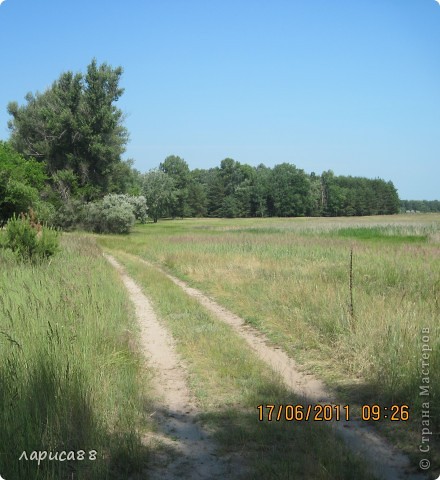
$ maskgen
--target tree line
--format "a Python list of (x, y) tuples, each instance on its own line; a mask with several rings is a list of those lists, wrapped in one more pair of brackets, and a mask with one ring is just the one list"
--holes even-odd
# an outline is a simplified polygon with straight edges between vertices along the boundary
[[(191, 170), (185, 160), (175, 155), (169, 156), (155, 169), (142, 173), (133, 168), (133, 160), (122, 160), (129, 134), (123, 123), (123, 112), (115, 106), (123, 91), (119, 84), (123, 68), (113, 68), (105, 63), (100, 66), (94, 58), (84, 73), (64, 72), (44, 93), (26, 94), (26, 104), (21, 106), (16, 102), (9, 102), (8, 109), (11, 119), (8, 124), (11, 134), (8, 142), (0, 142), (0, 222), (31, 207), (41, 219), (63, 228), (74, 227), (81, 216), (78, 212), (106, 212), (106, 206), (125, 202), (122, 210), (129, 208), (141, 211), (139, 197), (143, 198), (153, 222), (163, 217), (192, 217), (341, 216), (395, 214), (402, 206), (392, 181), (335, 175), (330, 169), (320, 174), (308, 173), (292, 164), (282, 163), (271, 168), (261, 164), (256, 167), (240, 163), (230, 158), (224, 158), (218, 167)], [(83, 208), (87, 204), (100, 202), (110, 194), (120, 194), (93, 208)], [(145, 219), (144, 211), (139, 218)]]
[[(337, 176), (330, 170), (318, 175), (314, 173), (308, 174), (290, 163), (283, 163), (270, 168), (262, 164), (255, 167), (240, 163), (230, 158), (222, 160), (219, 167), (190, 170), (187, 163), (179, 156), (169, 156), (156, 169), (142, 175), (143, 189), (150, 207), (154, 206), (156, 219), (162, 216), (177, 217), (256, 217), (275, 216), (280, 217), (303, 216), (345, 216), (393, 214), (399, 212), (399, 198), (393, 183), (378, 179), (370, 179), (361, 177)], [(159, 202), (154, 203), (154, 190), (161, 192), (161, 198)]]
[(426, 200), (400, 200), (400, 208), (401, 212), (414, 212), (429, 213), (440, 212), (440, 200), (434, 200), (430, 201)]

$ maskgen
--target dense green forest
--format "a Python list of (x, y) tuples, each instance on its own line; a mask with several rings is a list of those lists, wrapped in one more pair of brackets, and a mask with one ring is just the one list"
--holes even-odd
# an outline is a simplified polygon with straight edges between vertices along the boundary
[[(0, 142), (0, 221), (4, 222), (13, 215), (32, 209), (40, 220), (62, 228), (86, 226), (101, 232), (118, 217), (123, 219), (119, 231), (129, 228), (135, 219), (145, 221), (147, 207), (149, 217), (154, 221), (164, 217), (190, 217), (341, 216), (393, 214), (402, 210), (439, 211), (439, 202), (400, 201), (392, 181), (335, 175), (331, 169), (320, 174), (308, 173), (291, 163), (280, 163), (271, 168), (261, 164), (255, 167), (225, 157), (216, 168), (190, 170), (184, 159), (174, 155), (168, 157), (157, 167), (143, 174), (133, 168), (133, 160), (122, 160), (129, 133), (123, 125), (123, 113), (115, 104), (124, 91), (119, 86), (122, 69), (91, 61), (85, 74), (69, 72), (63, 73), (46, 92), (26, 95), (26, 104), (20, 107), (15, 101), (8, 104), (10, 137), (8, 142)], [(109, 216), (105, 222), (98, 219), (104, 215)]]
[[(219, 167), (208, 169), (197, 169), (190, 171), (185, 161), (177, 156), (170, 156), (159, 166), (159, 170), (173, 179), (174, 195), (171, 191), (164, 209), (170, 217), (195, 216), (224, 217), (253, 217), (276, 216), (282, 217), (299, 216), (342, 216), (388, 214), (398, 213), (399, 207), (399, 198), (392, 182), (386, 182), (380, 179), (371, 179), (356, 177), (337, 176), (330, 170), (318, 175), (314, 173), (308, 174), (294, 165), (283, 163), (270, 168), (262, 165), (255, 167), (240, 163), (229, 158), (222, 160)], [(144, 175), (144, 182), (148, 182), (150, 176), (158, 174), (153, 171)]]

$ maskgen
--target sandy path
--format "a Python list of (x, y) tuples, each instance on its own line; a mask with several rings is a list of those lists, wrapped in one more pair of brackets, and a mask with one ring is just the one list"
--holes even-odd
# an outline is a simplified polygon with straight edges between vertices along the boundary
[[(150, 267), (157, 268), (189, 295), (197, 299), (206, 309), (215, 314), (218, 318), (232, 327), (236, 333), (242, 337), (264, 362), (281, 375), (287, 387), (297, 395), (304, 397), (306, 403), (316, 403), (335, 404), (338, 402), (332, 396), (321, 381), (310, 375), (302, 373), (297, 364), (280, 349), (269, 345), (265, 336), (254, 328), (248, 325), (239, 317), (218, 304), (198, 290), (189, 286), (184, 282), (169, 274), (159, 267), (137, 257), (139, 261)], [(378, 434), (374, 429), (363, 422), (352, 419), (348, 422), (342, 420), (337, 422), (332, 422), (332, 426), (345, 441), (349, 447), (367, 461), (376, 476), (384, 480), (425, 480), (426, 476), (412, 471), (409, 459)]]
[(160, 324), (148, 299), (137, 285), (125, 272), (122, 266), (111, 256), (104, 254), (105, 258), (117, 269), (135, 307), (137, 317), (141, 330), (141, 344), (151, 366), (156, 370), (153, 383), (162, 405), (154, 414), (160, 432), (145, 439), (151, 444), (159, 442), (167, 447), (167, 453), (154, 454), (148, 473), (148, 478), (155, 480), (169, 480), (187, 478), (196, 479), (218, 479), (233, 478), (232, 474), (236, 469), (231, 458), (221, 458), (216, 455), (216, 447), (209, 435), (196, 421), (196, 416), (199, 412), (194, 399), (187, 386), (187, 370), (176, 352), (172, 337), (164, 327)]

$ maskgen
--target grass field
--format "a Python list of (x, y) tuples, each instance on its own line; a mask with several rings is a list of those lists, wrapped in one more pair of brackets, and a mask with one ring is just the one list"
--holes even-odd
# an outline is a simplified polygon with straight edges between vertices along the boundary
[[(416, 460), (419, 455), (422, 401), (427, 401), (419, 395), (422, 382), (422, 329), (429, 332), (430, 429), (435, 432), (440, 428), (440, 337), (439, 333), (440, 255), (440, 217), (436, 215), (399, 215), (399, 216), (332, 219), (211, 219), (166, 221), (137, 227), (134, 233), (126, 237), (101, 237), (100, 242), (105, 248), (129, 252), (159, 264), (206, 292), (260, 330), (308, 369), (316, 373), (337, 391), (342, 401), (355, 404), (410, 405), (410, 421), (380, 422), (385, 433), (389, 434)], [(431, 453), (437, 463), (436, 440), (431, 438)], [(350, 291), (350, 255), (352, 251), (352, 287)]]
[(258, 422), (257, 405), (268, 403), (305, 403), (286, 390), (282, 383), (230, 328), (208, 313), (196, 300), (192, 299), (162, 273), (141, 263), (133, 255), (113, 251), (120, 262), (124, 264), (129, 273), (150, 297), (159, 316), (172, 333), (177, 342), (179, 352), (189, 365), (191, 374), (191, 387), (201, 406), (201, 418), (204, 424), (214, 435), (221, 445), (223, 453), (237, 452), (247, 469), (237, 477), (244, 479), (281, 479), (309, 478), (324, 480), (372, 479), (361, 459), (357, 458), (324, 424), (300, 423), (294, 426), (288, 422)]
[[(74, 235), (64, 235), (61, 252), (49, 262), (36, 266), (16, 262), (11, 253), (0, 251), (0, 475), (8, 480), (41, 479), (47, 480), (74, 479), (127, 479), (131, 473), (140, 472), (148, 459), (148, 453), (141, 443), (141, 431), (145, 429), (144, 404), (148, 402), (147, 377), (137, 345), (137, 329), (131, 305), (117, 275), (102, 257), (101, 251), (92, 240)], [(49, 454), (65, 452), (63, 461), (49, 460)]]
[[(319, 480), (371, 478), (362, 464), (324, 425), (257, 421), (257, 404), (299, 402), (232, 331), (184, 293), (160, 271), (139, 262), (137, 256), (149, 260), (204, 291), (250, 323), (335, 390), (341, 401), (349, 404), (410, 405), (410, 421), (381, 421), (379, 427), (417, 461), (420, 457), (422, 401), (429, 402), (429, 430), (435, 433), (440, 430), (440, 305), (440, 215), (403, 215), (388, 217), (309, 219), (214, 219), (176, 220), (138, 226), (131, 235), (96, 237), (98, 243), (120, 260), (151, 300), (159, 316), (173, 334), (178, 350), (190, 367), (191, 388), (200, 403), (203, 421), (216, 436), (224, 452), (239, 452), (248, 468), (245, 478), (315, 478)], [(157, 403), (148, 385), (151, 373), (141, 356), (133, 309), (118, 275), (106, 261), (91, 237), (70, 234), (63, 236), (62, 252), (46, 263), (34, 266), (16, 262), (8, 251), (0, 251), (0, 474), (7, 480), (104, 479), (144, 478), (153, 445), (142, 445), (142, 434), (155, 428), (150, 416)], [(76, 452), (68, 462), (18, 459), (24, 451), (29, 459), (33, 451)], [(433, 475), (440, 467), (437, 435), (430, 436), (430, 457)], [(429, 378), (429, 396), (420, 397), (420, 387), (424, 378)], [(421, 362), (428, 351), (429, 374)], [(90, 451), (96, 451), (96, 461), (88, 459)], [(79, 451), (85, 451), (85, 460), (78, 460)]]

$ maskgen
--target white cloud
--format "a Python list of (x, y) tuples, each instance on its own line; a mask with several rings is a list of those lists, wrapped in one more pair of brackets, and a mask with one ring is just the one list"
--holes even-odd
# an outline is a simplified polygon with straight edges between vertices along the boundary
[(0, 0), (0, 6), (2, 3), (6, 0)]
[[(440, 5), (440, 0), (435, 0), (439, 5)], [(439, 477), (440, 479), (440, 476)], [(438, 479), (437, 478), (437, 480), (438, 480)]]

